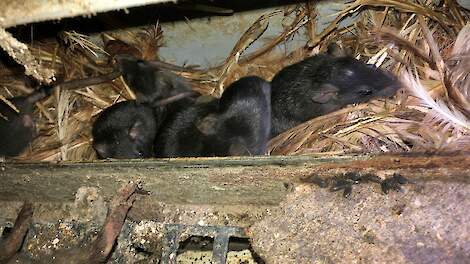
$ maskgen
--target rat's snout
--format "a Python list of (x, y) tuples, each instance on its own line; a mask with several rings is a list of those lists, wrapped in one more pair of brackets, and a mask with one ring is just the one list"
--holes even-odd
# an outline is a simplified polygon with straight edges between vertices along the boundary
[(103, 143), (93, 142), (92, 146), (94, 150), (95, 150), (98, 157), (102, 159), (107, 158), (107, 148), (106, 144)]

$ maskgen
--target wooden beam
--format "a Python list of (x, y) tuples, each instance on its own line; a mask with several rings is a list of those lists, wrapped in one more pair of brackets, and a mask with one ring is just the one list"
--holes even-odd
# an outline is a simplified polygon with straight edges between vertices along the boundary
[(469, 182), (470, 155), (464, 153), (435, 156), (419, 155), (344, 156), (322, 158), (306, 156), (285, 156), (230, 158), (159, 159), (149, 160), (83, 162), (79, 163), (64, 162), (55, 164), (43, 163), (16, 163), (6, 162), (0, 164), (0, 201), (21, 201), (25, 199), (44, 202), (73, 202), (75, 191), (82, 186), (94, 186), (99, 188), (106, 197), (111, 197), (122, 183), (132, 180), (142, 180), (146, 189), (152, 192), (149, 202), (162, 202), (179, 204), (250, 205), (276, 205), (282, 201), (292, 186), (299, 183), (304, 178), (312, 174), (316, 174), (322, 177), (328, 177), (344, 171), (366, 171), (386, 175), (398, 172), (411, 179), (440, 178), (444, 180)]
[(0, 8), (0, 27), (6, 28), (14, 26), (43, 21), (60, 19), (69, 17), (93, 15), (97, 13), (134, 7), (147, 5), (151, 4), (169, 2), (169, 1), (176, 2), (176, 0), (90, 0), (62, 1), (60, 0), (10, 0), (6, 1), (2, 1), (2, 8)]

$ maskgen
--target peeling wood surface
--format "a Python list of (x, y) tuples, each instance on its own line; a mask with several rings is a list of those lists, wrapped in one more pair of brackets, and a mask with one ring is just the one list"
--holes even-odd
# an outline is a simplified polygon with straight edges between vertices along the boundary
[[(0, 27), (6, 28), (29, 23), (79, 16), (93, 15), (97, 13), (134, 7), (158, 3), (170, 2), (171, 0), (74, 0), (70, 1), (54, 0), (9, 0), (7, 1), (2, 1), (2, 8), (0, 8)], [(177, 2), (175, 0), (171, 2)]]
[(19, 41), (15, 38), (8, 32), (4, 29), (0, 27), (0, 47), (13, 59), (19, 64), (24, 66), (25, 74), (33, 77), (42, 83), (50, 84), (51, 82), (55, 80), (55, 74), (54, 70), (42, 67), (38, 61), (31, 53), (27, 45)]
[(434, 155), (418, 154), (410, 153), (412, 154), (394, 155), (384, 155), (363, 159), (351, 160), (341, 163), (324, 163), (314, 168), (315, 173), (322, 175), (328, 174), (336, 169), (354, 171), (365, 171), (379, 174), (380, 176), (389, 175), (394, 172), (398, 172), (411, 179), (437, 180), (442, 181), (463, 182), (470, 183), (470, 153), (459, 153), (440, 155)]

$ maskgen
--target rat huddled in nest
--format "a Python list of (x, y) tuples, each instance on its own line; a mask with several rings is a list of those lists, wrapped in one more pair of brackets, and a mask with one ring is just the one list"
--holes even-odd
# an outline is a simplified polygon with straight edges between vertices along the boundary
[(50, 86), (40, 86), (38, 89), (29, 95), (16, 97), (9, 99), (10, 103), (14, 105), (16, 109), (13, 108), (5, 102), (0, 101), (0, 151), (0, 157), (3, 156), (10, 157), (19, 155), (20, 153), (24, 151), (36, 135), (36, 123), (33, 116), (33, 107), (35, 103), (49, 95), (54, 87)]

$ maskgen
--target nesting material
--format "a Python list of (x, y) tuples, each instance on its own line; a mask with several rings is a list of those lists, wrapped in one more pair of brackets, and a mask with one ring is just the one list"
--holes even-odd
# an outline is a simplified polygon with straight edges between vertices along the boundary
[[(243, 76), (253, 74), (269, 80), (282, 68), (319, 52), (324, 52), (329, 43), (334, 42), (347, 49), (352, 55), (361, 60), (389, 70), (400, 76), (403, 82), (403, 87), (394, 98), (376, 100), (363, 104), (350, 106), (332, 113), (308, 121), (277, 136), (270, 141), (269, 153), (287, 155), (297, 154), (326, 155), (349, 153), (372, 153), (414, 151), (453, 151), (470, 150), (470, 75), (469, 71), (470, 59), (469, 47), (470, 25), (465, 24), (469, 19), (468, 11), (450, 1), (429, 1), (425, 4), (407, 1), (379, 0), (357, 0), (348, 4), (322, 32), (316, 32), (314, 23), (318, 16), (313, 3), (301, 4), (295, 7), (286, 7), (259, 17), (245, 32), (222, 64), (206, 69), (195, 67), (170, 65), (175, 72), (189, 79), (195, 90), (203, 94), (218, 97), (229, 84)], [(91, 147), (91, 125), (97, 114), (110, 105), (120, 101), (134, 98), (133, 94), (121, 78), (69, 91), (58, 89), (55, 95), (37, 104), (38, 137), (18, 159), (50, 161), (59, 160), (91, 160), (97, 158)], [(164, 44), (165, 32), (156, 24), (137, 32), (103, 33), (105, 45), (101, 47), (90, 41), (88, 36), (73, 31), (60, 34), (60, 43), (55, 40), (39, 43), (29, 47), (43, 69), (54, 71), (59, 80), (71, 80), (107, 74), (113, 70), (112, 55), (126, 53), (149, 60), (159, 60), (158, 49)], [(0, 94), (6, 97), (30, 92), (32, 88), (25, 85), (23, 79), (14, 70), (3, 68), (0, 73)], [(269, 40), (263, 39), (263, 33), (268, 26), (270, 17), (281, 13), (291, 18), (279, 35)], [(280, 54), (274, 51), (275, 47), (288, 41), (304, 27), (308, 38), (304, 46), (287, 54)], [(353, 15), (358, 17), (354, 24), (345, 28), (340, 28), (339, 23), (344, 18)], [(255, 41), (264, 41), (262, 47), (248, 54), (244, 51)]]

